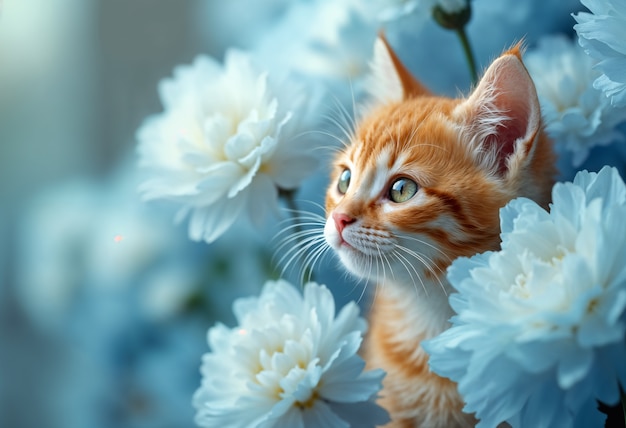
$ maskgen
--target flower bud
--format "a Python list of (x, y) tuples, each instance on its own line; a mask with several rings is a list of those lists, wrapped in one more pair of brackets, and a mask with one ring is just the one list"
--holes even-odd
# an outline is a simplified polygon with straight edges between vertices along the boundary
[(433, 17), (438, 24), (447, 29), (452, 30), (458, 30), (463, 28), (469, 21), (471, 17), (471, 7), (468, 0), (439, 0), (437, 5), (433, 9)]

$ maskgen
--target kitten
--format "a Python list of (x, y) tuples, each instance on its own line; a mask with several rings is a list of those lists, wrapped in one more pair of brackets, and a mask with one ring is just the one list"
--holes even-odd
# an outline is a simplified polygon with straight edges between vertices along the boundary
[(412, 77), (383, 38), (375, 43), (372, 90), (379, 103), (359, 122), (349, 144), (336, 158), (330, 186), (327, 192), (324, 236), (347, 270), (358, 277), (377, 282), (364, 354), (370, 368), (383, 368), (387, 373), (380, 401), (393, 418), (390, 427), (440, 427), (473, 426), (476, 422), (472, 415), (462, 414), (463, 403), (454, 383), (429, 372), (427, 356), (419, 343), (444, 331), (452, 314), (447, 298), (451, 290), (444, 272), (454, 258), (500, 248), (499, 209), (514, 197), (526, 196), (547, 207), (555, 173), (553, 152), (549, 141), (542, 131), (541, 114), (535, 87), (521, 60), (519, 45), (504, 53), (493, 62), (468, 98), (452, 99), (433, 95)]

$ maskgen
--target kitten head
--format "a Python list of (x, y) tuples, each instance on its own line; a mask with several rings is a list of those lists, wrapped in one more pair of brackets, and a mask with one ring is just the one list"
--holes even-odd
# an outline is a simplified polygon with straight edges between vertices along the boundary
[(336, 158), (326, 199), (327, 216), (324, 233), (327, 242), (339, 256), (344, 266), (352, 273), (362, 278), (414, 284), (427, 287), (426, 282), (433, 279), (440, 283), (446, 268), (454, 258), (497, 249), (500, 243), (499, 211), (512, 197), (527, 196), (547, 206), (555, 172), (554, 159), (549, 140), (543, 135), (539, 103), (534, 85), (521, 60), (519, 45), (504, 53), (491, 64), (477, 86), (467, 98), (452, 99), (433, 95), (409, 73), (383, 38), (379, 38), (375, 45), (370, 89), (377, 102), (359, 123), (349, 144)]

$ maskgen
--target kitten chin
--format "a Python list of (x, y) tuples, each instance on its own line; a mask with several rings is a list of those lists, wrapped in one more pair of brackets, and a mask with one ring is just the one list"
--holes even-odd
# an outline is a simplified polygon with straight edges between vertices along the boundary
[(386, 280), (386, 273), (391, 273), (391, 265), (385, 269), (380, 263), (380, 259), (392, 252), (396, 244), (397, 240), (392, 234), (386, 231), (364, 227), (358, 220), (348, 227), (343, 226), (331, 217), (325, 222), (324, 237), (327, 243), (339, 257), (342, 264), (352, 275), (365, 280)]
[[(437, 294), (446, 297), (450, 291), (447, 283), (443, 277), (444, 269), (434, 263), (434, 254), (439, 252), (433, 244), (429, 244), (425, 238), (408, 237), (398, 232), (392, 232), (384, 229), (367, 227), (361, 224), (358, 220), (349, 227), (339, 227), (332, 216), (327, 219), (324, 229), (324, 237), (327, 244), (339, 258), (342, 266), (355, 277), (363, 280), (377, 282), (381, 284), (394, 284), (398, 287), (408, 287), (414, 294), (432, 297)], [(430, 252), (422, 249), (414, 250), (410, 248), (417, 241)]]

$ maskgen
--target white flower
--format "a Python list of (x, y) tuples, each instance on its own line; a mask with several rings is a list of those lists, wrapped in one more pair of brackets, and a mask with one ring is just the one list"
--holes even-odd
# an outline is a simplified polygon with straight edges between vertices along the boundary
[(462, 11), (469, 6), (469, 0), (437, 0), (437, 4), (447, 13), (457, 13)]
[(598, 173), (579, 172), (573, 183), (557, 184), (553, 190), (553, 203), (549, 213), (530, 200), (522, 198), (510, 202), (501, 212), (502, 250), (454, 260), (447, 277), (458, 292), (450, 297), (450, 302), (457, 315), (452, 318), (452, 328), (425, 344), (433, 371), (457, 382), (459, 390), (466, 402), (465, 411), (476, 414), (481, 426), (491, 427), (507, 420), (512, 426), (535, 427), (603, 426), (603, 416), (597, 409), (596, 399), (612, 406), (619, 401), (620, 391), (626, 384), (626, 186), (614, 168), (605, 167)]
[(419, 23), (425, 22), (432, 15), (432, 11), (438, 0), (375, 0), (371, 2), (354, 2), (360, 4), (361, 12), (367, 17), (373, 20), (377, 20), (385, 22), (393, 21), (410, 16), (417, 18)]
[(387, 413), (374, 403), (384, 373), (378, 371), (363, 372), (364, 362), (356, 353), (360, 345), (366, 324), (358, 315), (358, 307), (353, 303), (348, 304), (335, 316), (335, 305), (332, 295), (326, 287), (311, 283), (306, 284), (303, 297), (295, 287), (284, 281), (267, 282), (259, 298), (237, 299), (233, 306), (239, 325), (231, 329), (219, 324), (209, 330), (208, 337), (211, 352), (204, 355), (201, 371), (203, 376), (202, 385), (194, 395), (193, 402), (197, 410), (196, 421), (200, 427), (237, 427), (373, 427), (388, 420)]
[[(137, 180), (135, 167), (128, 169), (125, 165), (103, 183), (81, 178), (53, 186), (34, 196), (21, 216), (17, 239), (16, 268), (17, 296), (29, 316), (42, 327), (64, 331), (63, 323), (69, 320), (76, 306), (96, 289), (103, 293), (117, 294), (126, 289), (146, 286), (151, 276), (160, 279), (190, 267), (188, 261), (191, 244), (168, 227), (167, 214), (155, 209), (150, 209), (138, 201), (136, 193)], [(184, 289), (181, 279), (187, 278), (192, 271), (188, 270), (170, 286)]]
[(457, 13), (468, 7), (468, 0), (375, 0), (369, 7), (371, 8), (370, 13), (375, 12), (381, 21), (392, 21), (409, 15), (413, 15), (424, 20), (431, 17), (434, 8), (438, 6), (442, 8), (444, 12), (451, 13)]
[[(346, 79), (358, 79), (367, 71), (373, 43), (376, 36), (377, 26), (365, 19), (352, 0), (310, 3), (306, 2), (297, 2), (287, 11), (284, 18), (277, 24), (259, 41), (257, 49), (263, 61), (287, 69), (291, 69), (311, 80), (325, 79), (324, 84), (328, 85), (328, 80), (340, 80), (342, 87), (347, 87)], [(349, 94), (348, 101), (355, 94)], [(278, 51), (275, 46), (281, 47)], [(333, 89), (333, 95), (337, 94)]]
[(602, 74), (594, 81), (594, 86), (604, 92), (614, 106), (619, 107), (626, 107), (626, 51), (626, 3), (622, 0), (581, 0), (581, 3), (589, 9), (591, 13), (581, 12), (573, 16), (579, 24), (573, 25), (579, 37), (579, 42), (588, 54), (599, 61), (596, 67)]
[(302, 134), (301, 123), (307, 115), (303, 91), (284, 81), (279, 83), (271, 81), (266, 73), (260, 73), (253, 66), (250, 57), (242, 52), (231, 50), (226, 53), (224, 66), (205, 56), (199, 56), (191, 66), (181, 66), (174, 71), (174, 78), (161, 81), (159, 92), (165, 111), (147, 120), (138, 132), (140, 164), (152, 171), (152, 178), (143, 184), (141, 189), (146, 199), (159, 198), (173, 200), (183, 205), (176, 219), (181, 220), (190, 214), (189, 235), (191, 239), (212, 242), (227, 230), (243, 212), (247, 212), (250, 218), (259, 225), (270, 213), (277, 213), (277, 196), (280, 189), (294, 190), (315, 168), (316, 162), (304, 145), (305, 140), (297, 137)]
[(588, 156), (592, 147), (625, 140), (623, 134), (616, 130), (616, 126), (626, 120), (626, 110), (612, 108), (608, 99), (597, 89), (593, 88), (593, 83), (600, 73), (594, 69), (595, 62), (574, 42), (564, 37), (552, 37), (542, 38), (537, 48), (525, 56), (525, 63), (535, 83), (540, 101), (548, 134), (553, 138), (558, 149), (571, 152), (573, 166), (580, 166)]

